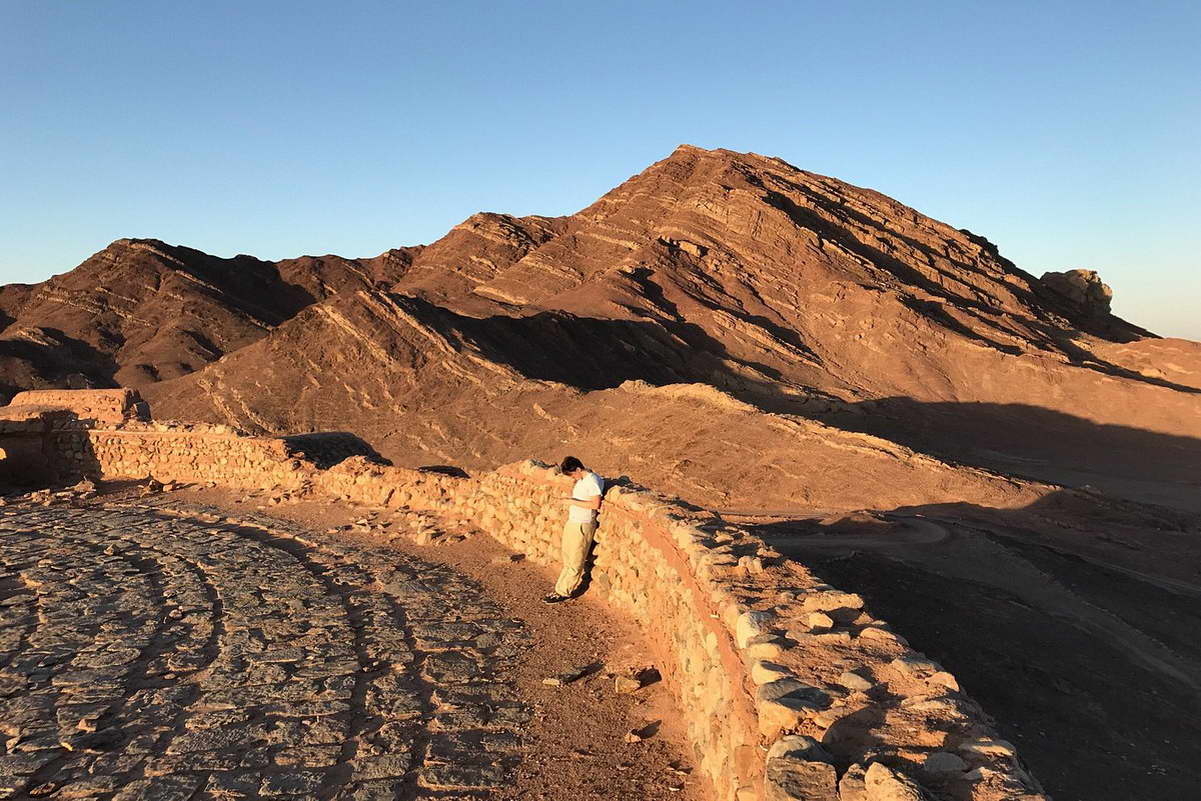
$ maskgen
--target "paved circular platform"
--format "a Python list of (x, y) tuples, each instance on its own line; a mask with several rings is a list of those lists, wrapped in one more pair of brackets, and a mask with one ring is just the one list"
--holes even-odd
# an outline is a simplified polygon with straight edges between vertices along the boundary
[(355, 546), (276, 522), (270, 526), (148, 506), (94, 507), (51, 506), (0, 509), (0, 797), (130, 799), (263, 798), (373, 799), (483, 797), (509, 781), (520, 757), (522, 728), (531, 714), (505, 676), (526, 645), (521, 623), (508, 619), (474, 582), (451, 570), (388, 550)]

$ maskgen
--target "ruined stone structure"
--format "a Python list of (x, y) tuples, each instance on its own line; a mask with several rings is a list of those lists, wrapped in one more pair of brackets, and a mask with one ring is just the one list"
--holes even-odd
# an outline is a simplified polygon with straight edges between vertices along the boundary
[[(904, 638), (864, 609), (863, 598), (826, 585), (802, 565), (782, 557), (756, 537), (713, 514), (618, 480), (607, 490), (589, 589), (637, 619), (660, 650), (656, 657), (683, 713), (699, 768), (721, 801), (921, 799), (922, 786), (952, 799), (1045, 799), (1009, 744), (997, 738), (986, 715), (940, 666), (909, 648)], [(309, 440), (307, 450), (283, 439), (246, 436), (225, 427), (155, 423), (137, 419), (136, 400), (125, 396), (122, 420), (90, 414), (102, 404), (94, 393), (56, 393), (57, 408), (34, 404), (8, 407), (0, 418), (0, 447), (19, 465), (35, 464), (39, 474), (69, 480), (79, 476), (107, 479), (152, 477), (163, 482), (212, 482), (237, 488), (277, 488), (345, 501), (432, 513), (465, 520), (539, 564), (557, 565), (563, 497), (569, 481), (539, 462), (518, 463), (472, 478), (391, 467), (363, 455), (350, 456), (323, 470), (320, 448), (349, 449), (343, 440)]]

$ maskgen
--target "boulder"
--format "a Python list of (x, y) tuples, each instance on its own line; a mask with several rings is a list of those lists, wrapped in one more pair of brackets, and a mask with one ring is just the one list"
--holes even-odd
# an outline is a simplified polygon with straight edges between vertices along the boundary
[(745, 646), (745, 655), (747, 659), (773, 661), (779, 659), (784, 653), (787, 648), (787, 642), (771, 635), (759, 635), (750, 639)]
[(960, 757), (950, 752), (938, 751), (928, 755), (922, 766), (922, 772), (928, 776), (940, 778), (948, 778), (962, 774), (968, 769), (967, 763)]
[(768, 750), (767, 759), (788, 758), (806, 761), (824, 762), (833, 764), (833, 758), (816, 739), (805, 735), (787, 735), (778, 739)]
[(840, 801), (867, 801), (867, 793), (865, 779), (865, 767), (860, 764), (852, 764), (843, 775), (838, 785)]
[(823, 761), (810, 761), (789, 756), (768, 758), (766, 765), (763, 797), (764, 801), (838, 801), (837, 776), (834, 766)]
[(829, 631), (834, 625), (834, 621), (829, 614), (821, 612), (813, 612), (808, 614), (807, 619), (807, 623), (811, 632), (817, 633)]
[(635, 692), (641, 689), (642, 685), (639, 681), (631, 676), (619, 675), (614, 678), (614, 686), (615, 692), (622, 694), (626, 694)]
[(786, 667), (777, 663), (767, 660), (759, 659), (752, 664), (750, 673), (753, 682), (757, 685), (764, 685), (792, 675), (790, 670)]
[(841, 610), (861, 610), (864, 605), (864, 600), (860, 595), (832, 590), (827, 590), (806, 597), (802, 604), (802, 610), (806, 612), (835, 612)]
[(963, 743), (958, 748), (959, 752), (971, 756), (1012, 758), (1016, 756), (1016, 749), (1012, 743), (1004, 740), (988, 738), (981, 738), (976, 740)]
[(930, 676), (926, 679), (926, 683), (944, 687), (955, 692), (960, 691), (960, 685), (953, 675), (944, 671), (939, 671)]
[(766, 701), (775, 700), (795, 690), (803, 689), (806, 685), (794, 677), (786, 676), (768, 682), (760, 686), (755, 694), (759, 700)]
[(874, 682), (855, 672), (851, 671), (846, 671), (839, 676), (837, 683), (846, 688), (853, 691), (865, 692), (875, 686)]
[(877, 762), (870, 765), (865, 772), (866, 801), (929, 801), (929, 797), (917, 783), (903, 774)]
[(908, 675), (917, 677), (930, 676), (940, 672), (939, 665), (921, 654), (911, 652), (894, 659), (889, 666)]
[(772, 701), (784, 698), (802, 700), (815, 707), (824, 707), (829, 705), (829, 696), (819, 689), (808, 685), (793, 677), (783, 677), (762, 685), (756, 691), (756, 696), (759, 700)]
[(777, 735), (781, 732), (793, 729), (800, 725), (806, 712), (810, 710), (785, 700), (761, 701), (756, 707), (760, 734), (767, 739)]
[(1109, 314), (1113, 295), (1112, 289), (1108, 285), (1104, 284), (1096, 271), (1083, 269), (1075, 269), (1063, 272), (1047, 272), (1040, 279), (1043, 285), (1091, 316), (1103, 316)]
[(735, 635), (739, 648), (746, 648), (753, 638), (768, 633), (776, 618), (774, 613), (762, 611), (747, 611), (740, 615), (736, 624)]

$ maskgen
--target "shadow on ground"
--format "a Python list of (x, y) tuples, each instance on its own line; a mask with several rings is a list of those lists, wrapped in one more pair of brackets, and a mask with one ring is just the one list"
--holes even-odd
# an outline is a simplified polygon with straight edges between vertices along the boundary
[(869, 433), (942, 458), (1015, 476), (1074, 487), (1089, 485), (1119, 497), (1201, 512), (1201, 439), (1151, 431), (1129, 426), (1102, 424), (1054, 410), (1023, 404), (924, 402), (904, 397), (895, 397), (859, 403), (861, 414), (837, 416), (829, 422), (842, 428)]
[(1197, 744), (1201, 739), (1201, 575), (1196, 555), (1201, 533), (1200, 521), (1064, 492), (1022, 510), (995, 510), (960, 503), (899, 509), (872, 523), (795, 520), (760, 526), (757, 531), (788, 556), (799, 559), (832, 584), (864, 594), (872, 611), (895, 625), (915, 648), (940, 661), (993, 717), (1055, 799), (1122, 801), (1138, 798), (1184, 801), (1196, 798)]

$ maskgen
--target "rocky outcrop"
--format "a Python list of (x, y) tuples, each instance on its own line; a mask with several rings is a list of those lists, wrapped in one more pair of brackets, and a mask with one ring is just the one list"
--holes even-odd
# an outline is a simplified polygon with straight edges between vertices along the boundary
[(1047, 287), (1070, 302), (1090, 317), (1102, 317), (1109, 314), (1113, 295), (1112, 289), (1102, 281), (1098, 273), (1092, 270), (1076, 269), (1064, 272), (1045, 272), (1040, 280)]

